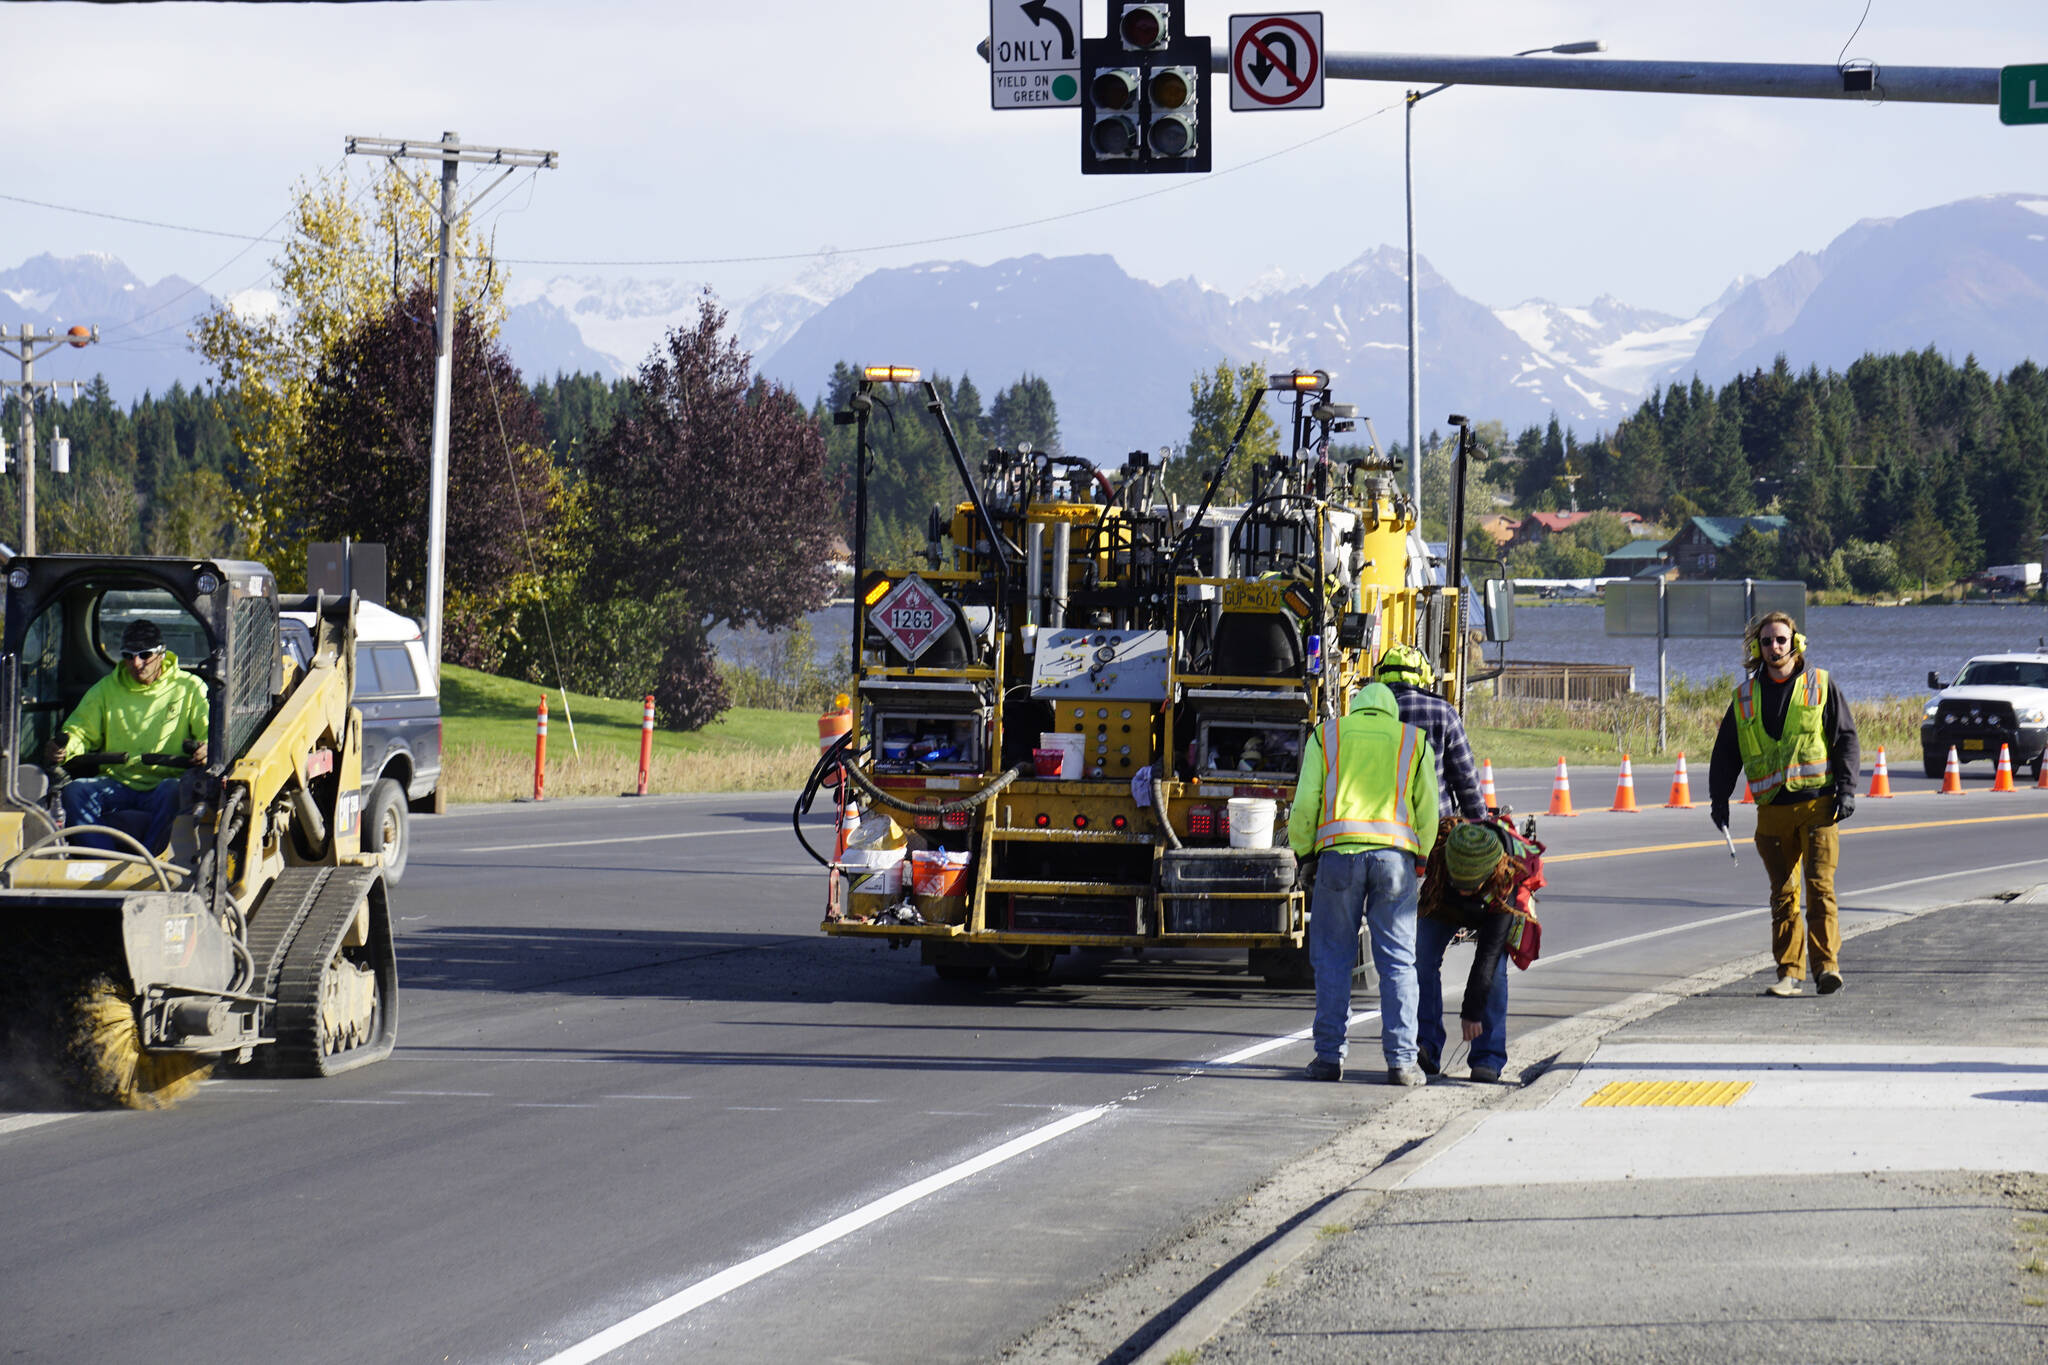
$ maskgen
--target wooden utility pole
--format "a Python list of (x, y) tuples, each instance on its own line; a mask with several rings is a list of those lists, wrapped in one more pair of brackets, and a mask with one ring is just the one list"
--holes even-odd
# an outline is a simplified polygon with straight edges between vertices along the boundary
[(65, 344), (77, 348), (99, 341), (98, 327), (75, 326), (62, 334), (48, 327), (39, 333), (26, 323), (20, 325), (18, 336), (10, 338), (0, 333), (0, 352), (17, 359), (22, 367), (20, 380), (0, 380), (0, 387), (16, 390), (21, 404), (21, 436), (17, 454), (21, 481), (21, 554), (37, 554), (35, 493), (36, 443), (34, 420), (35, 393), (38, 388), (53, 389), (62, 384), (71, 383), (75, 401), (79, 380), (35, 380), (34, 360)]
[[(436, 326), (436, 365), (430, 467), (428, 553), (426, 592), (425, 646), (437, 693), (440, 680), (454, 313), (453, 232), (463, 213), (518, 168), (557, 168), (556, 152), (464, 145), (457, 132), (447, 131), (437, 143), (366, 137), (347, 137), (346, 154), (384, 156), (396, 170), (401, 159), (441, 162), (441, 194), (435, 211), (439, 226)], [(505, 173), (460, 207), (457, 203), (457, 172), (462, 161), (503, 167)]]

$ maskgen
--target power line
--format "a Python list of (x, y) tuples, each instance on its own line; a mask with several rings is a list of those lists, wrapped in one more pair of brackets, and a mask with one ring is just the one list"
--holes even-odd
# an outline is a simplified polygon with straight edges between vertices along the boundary
[(267, 242), (282, 245), (283, 239), (177, 224), (39, 200), (14, 194), (0, 193), (1, 200), (62, 212), (161, 229), (254, 242)]

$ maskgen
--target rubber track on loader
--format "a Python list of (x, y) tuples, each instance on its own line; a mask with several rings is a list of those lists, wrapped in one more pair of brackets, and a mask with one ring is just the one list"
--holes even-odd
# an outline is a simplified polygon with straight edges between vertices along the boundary
[(275, 1000), (279, 973), (287, 952), (322, 889), (336, 869), (330, 866), (288, 867), (279, 873), (260, 899), (249, 921), (247, 946), (257, 975), (251, 990)]
[(270, 1045), (269, 1069), (275, 1075), (330, 1076), (384, 1059), (395, 1045), (397, 999), (394, 951), (387, 922), (380, 937), (373, 920), (371, 947), (384, 992), (376, 1037), (367, 1044), (336, 1056), (321, 1053), (321, 981), (354, 918), (355, 907), (380, 874), (374, 869), (332, 868), (315, 896), (303, 926), (285, 952), (277, 980), (274, 1026), (276, 1041)]

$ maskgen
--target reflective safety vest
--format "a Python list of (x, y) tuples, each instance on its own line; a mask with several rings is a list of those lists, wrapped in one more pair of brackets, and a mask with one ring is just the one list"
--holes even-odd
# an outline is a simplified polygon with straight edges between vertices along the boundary
[(1781, 736), (1772, 740), (1762, 723), (1760, 691), (1754, 674), (1745, 677), (1735, 690), (1734, 705), (1738, 746), (1752, 795), (1759, 804), (1772, 800), (1780, 791), (1799, 792), (1823, 788), (1829, 781), (1828, 757), (1822, 723), (1829, 685), (1827, 671), (1809, 668), (1791, 681), (1791, 692)]
[[(1410, 818), (1410, 789), (1420, 762), (1434, 766), (1423, 731), (1384, 713), (1365, 711), (1326, 722), (1319, 728), (1325, 763), (1321, 810), (1313, 847), (1317, 853), (1346, 841), (1395, 848), (1419, 854), (1423, 847)], [(1370, 732), (1365, 736), (1353, 735), (1353, 764), (1392, 750), (1395, 758), (1393, 783), (1353, 783), (1350, 792), (1343, 791), (1343, 730), (1346, 722), (1363, 722)]]

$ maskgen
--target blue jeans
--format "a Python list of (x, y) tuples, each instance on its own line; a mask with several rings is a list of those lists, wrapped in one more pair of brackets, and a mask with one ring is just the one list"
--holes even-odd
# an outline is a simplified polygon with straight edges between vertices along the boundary
[(1307, 939), (1316, 988), (1316, 1005), (1313, 1035), (1316, 1057), (1339, 1061), (1347, 1055), (1347, 1024), (1351, 1011), (1351, 986), (1362, 914), (1367, 927), (1378, 980), (1382, 1019), (1381, 1044), (1388, 1068), (1414, 1064), (1417, 1049), (1416, 1028), (1418, 986), (1415, 968), (1418, 887), (1413, 855), (1397, 849), (1373, 849), (1354, 853), (1331, 851), (1320, 854)]
[[(1445, 917), (1418, 917), (1416, 949), (1420, 995), (1420, 1019), (1418, 1039), (1421, 1049), (1441, 1061), (1447, 1056), (1441, 978), (1442, 959), (1458, 927)], [(1508, 959), (1504, 952), (1497, 965), (1497, 971), (1481, 1021), (1481, 1030), (1471, 1047), (1469, 1064), (1504, 1072), (1506, 1068), (1507, 973)]]
[[(168, 778), (147, 791), (138, 791), (113, 778), (93, 777), (73, 779), (60, 790), (67, 829), (85, 825), (107, 824), (109, 816), (130, 811), (146, 812), (150, 821), (142, 841), (153, 855), (162, 852), (168, 844), (171, 828), (179, 808), (180, 779)], [(75, 840), (80, 846), (116, 851), (133, 852), (127, 845), (107, 836), (89, 834)]]

